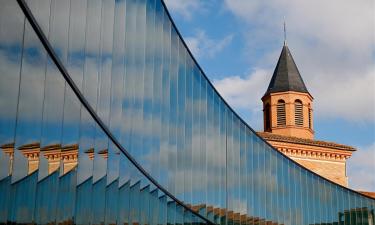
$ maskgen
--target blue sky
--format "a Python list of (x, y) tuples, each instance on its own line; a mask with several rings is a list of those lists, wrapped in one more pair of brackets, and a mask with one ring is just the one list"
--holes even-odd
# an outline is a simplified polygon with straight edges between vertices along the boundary
[(373, 16), (374, 4), (372, 0), (354, 1), (330, 0), (301, 1), (297, 0), (248, 0), (166, 0), (167, 5), (178, 28), (199, 63), (209, 78), (227, 101), (255, 130), (262, 130), (262, 104), (260, 99), (265, 92), (281, 50), (283, 42), (283, 20), (287, 25), (287, 43), (309, 91), (314, 96), (314, 123), (316, 139), (336, 142), (353, 146), (359, 149), (348, 162), (349, 187), (356, 189), (375, 191), (375, 44), (375, 24)]

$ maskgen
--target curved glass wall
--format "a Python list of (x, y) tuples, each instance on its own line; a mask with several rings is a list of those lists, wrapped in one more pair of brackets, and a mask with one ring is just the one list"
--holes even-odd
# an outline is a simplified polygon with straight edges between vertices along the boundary
[(27, 5), (55, 53), (90, 106), (120, 144), (161, 187), (156, 184), (132, 162), (90, 114), (68, 84), (43, 46), (16, 1), (0, 0), (0, 223), (126, 224), (173, 224), (208, 223), (184, 207), (186, 206), (213, 223), (225, 225), (262, 224), (374, 224), (375, 200), (330, 182), (298, 165), (268, 145), (230, 108), (213, 87), (186, 47), (161, 0), (27, 0)]
[[(3, 108), (0, 115), (0, 224), (173, 224), (177, 225), (188, 224), (206, 224), (208, 220), (202, 219), (199, 215), (169, 196), (174, 197), (157, 186), (144, 174), (133, 163), (104, 132), (75, 95), (45, 50), (16, 1), (0, 1), (0, 103)], [(68, 48), (56, 53), (63, 63), (70, 63), (70, 68), (76, 68), (74, 80), (86, 94), (90, 93), (90, 100), (97, 113), (105, 123), (110, 123), (115, 134), (123, 134), (116, 119), (121, 118), (121, 89), (111, 88), (112, 55), (104, 55), (104, 42), (101, 42), (101, 58), (94, 55), (81, 59), (79, 53), (68, 54)], [(61, 46), (68, 46), (69, 31), (65, 30), (69, 17), (65, 18), (65, 11), (75, 10), (77, 16), (82, 8), (67, 7), (71, 1), (34, 1), (29, 5), (41, 26), (49, 27), (48, 38), (51, 43)], [(103, 10), (114, 10), (115, 4), (108, 4)], [(119, 96), (116, 100), (110, 96)]]

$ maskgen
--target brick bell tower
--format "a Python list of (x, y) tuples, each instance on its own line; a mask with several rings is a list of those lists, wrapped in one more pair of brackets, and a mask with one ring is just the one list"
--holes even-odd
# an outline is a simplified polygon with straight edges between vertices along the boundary
[(356, 149), (346, 145), (314, 139), (313, 118), (313, 98), (307, 89), (286, 43), (286, 39), (285, 22), (284, 24), (284, 44), (274, 72), (266, 92), (262, 98), (263, 103), (264, 127), (264, 132), (258, 132), (258, 134), (277, 150), (302, 166), (336, 183), (346, 186), (348, 185), (348, 179), (346, 171), (346, 165), (348, 160)]
[(266, 132), (287, 136), (309, 139), (314, 139), (313, 120), (313, 109), (312, 104), (313, 98), (307, 89), (296, 65), (285, 40), (284, 44), (270, 83), (266, 92), (262, 98), (263, 106), (264, 130)]

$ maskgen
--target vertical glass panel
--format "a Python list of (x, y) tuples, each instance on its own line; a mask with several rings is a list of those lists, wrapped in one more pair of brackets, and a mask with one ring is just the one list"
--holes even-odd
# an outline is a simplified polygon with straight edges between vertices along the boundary
[(124, 184), (118, 187), (118, 197), (119, 201), (118, 202), (118, 206), (117, 223), (122, 224), (130, 224), (131, 222), (130, 218), (131, 220), (130, 213), (131, 215), (133, 209), (131, 206), (131, 197), (134, 193), (130, 191), (130, 181), (129, 181)]
[[(17, 125), (15, 131), (15, 144), (6, 146), (11, 149), (14, 148), (12, 168), (13, 168), (11, 180), (12, 184), (10, 194), (8, 217), (7, 221), (11, 223), (27, 223), (34, 217), (37, 186), (38, 171), (38, 159), (40, 147), (43, 101), (46, 54), (41, 45), (39, 45), (36, 35), (27, 23), (27, 33), (24, 34), (24, 48), (29, 49), (22, 54), (22, 65), (20, 78), (17, 114)], [(43, 14), (45, 11), (38, 12), (38, 18), (43, 18), (48, 25), (48, 15)], [(40, 10), (46, 9), (41, 7)], [(6, 162), (6, 166), (10, 165)]]
[(277, 169), (278, 173), (277, 171), (278, 195), (278, 209), (277, 213), (278, 217), (278, 222), (281, 224), (285, 223), (285, 215), (286, 203), (287, 199), (286, 196), (286, 192), (284, 172), (285, 162), (284, 158), (285, 156), (280, 155), (278, 158)]
[(57, 170), (51, 174), (38, 182), (36, 191), (37, 191), (35, 202), (35, 222), (38, 224), (45, 224), (54, 223), (56, 218), (57, 201), (58, 197), (59, 177), (59, 171)]
[(216, 178), (214, 169), (214, 165), (216, 160), (215, 156), (217, 149), (215, 146), (216, 131), (214, 125), (214, 116), (213, 112), (214, 108), (213, 92), (210, 85), (207, 84), (206, 94), (207, 100), (207, 109), (206, 116), (207, 120), (206, 131), (206, 157), (205, 155), (206, 160), (205, 165), (206, 163), (206, 171), (205, 178), (206, 182), (207, 204), (207, 211), (208, 215), (213, 222), (213, 208), (215, 205), (215, 195), (217, 191), (216, 187), (214, 183)]
[[(101, 10), (102, 17), (100, 31), (101, 29), (100, 38), (99, 70), (98, 93), (98, 103), (96, 112), (105, 124), (109, 125), (111, 100), (110, 96), (111, 92), (112, 66), (113, 35), (114, 21), (114, 0), (111, 0), (103, 2)], [(108, 153), (108, 139), (101, 128), (97, 127), (95, 137), (95, 150), (93, 172), (93, 181), (95, 182), (104, 177), (106, 173)], [(100, 191), (104, 193), (104, 190)]]
[(141, 201), (141, 197), (140, 199), (141, 193), (140, 186), (141, 182), (139, 181), (130, 187), (130, 200), (129, 207), (130, 205), (129, 214), (129, 220), (130, 224), (139, 224), (140, 220)]
[[(208, 179), (211, 179), (209, 187), (207, 191), (210, 195), (210, 199), (209, 204), (212, 208), (212, 221), (216, 221), (217, 224), (219, 214), (220, 202), (220, 189), (221, 169), (220, 165), (221, 159), (219, 155), (220, 153), (220, 126), (219, 107), (218, 96), (214, 90), (209, 90), (209, 94), (210, 98), (209, 103), (209, 110), (206, 117), (210, 118), (211, 116), (209, 129), (207, 132), (207, 140), (210, 144), (210, 148), (207, 150), (209, 154), (206, 159), (210, 169), (208, 174), (207, 172)], [(209, 84), (209, 89), (213, 89), (212, 88)]]
[(177, 122), (177, 96), (178, 66), (178, 37), (174, 28), (171, 26), (171, 42), (169, 72), (169, 104), (169, 116), (168, 120), (169, 124), (168, 137), (168, 183), (168, 190), (175, 195), (176, 191), (176, 181), (175, 177), (177, 164), (176, 165), (177, 143), (177, 138), (176, 134), (177, 130), (176, 128)]
[(183, 225), (183, 207), (177, 204), (176, 205), (176, 219), (175, 224), (178, 225)]
[(350, 220), (352, 224), (360, 224), (360, 218), (359, 212), (360, 208), (358, 207), (359, 205), (359, 200), (354, 194), (354, 193), (349, 191), (350, 205), (350, 209), (349, 213), (350, 217)]
[(167, 225), (167, 197), (165, 195), (161, 195), (163, 196), (159, 197), (159, 209), (158, 224), (163, 225)]
[(258, 193), (260, 196), (259, 201), (260, 199), (259, 205), (260, 203), (260, 222), (261, 224), (265, 224), (266, 220), (266, 207), (267, 201), (266, 196), (267, 184), (267, 180), (269, 179), (263, 179), (267, 176), (266, 171), (266, 167), (267, 167), (265, 159), (266, 157), (265, 147), (264, 149), (265, 143), (259, 138), (257, 138), (258, 146), (259, 159), (258, 176), (260, 177), (259, 184), (259, 188), (260, 188)]
[(318, 194), (319, 187), (317, 183), (315, 183), (315, 175), (314, 175), (311, 173), (309, 173), (309, 187), (311, 187), (311, 192), (312, 198), (311, 204), (312, 214), (311, 218), (312, 218), (313, 223), (320, 223), (320, 216), (318, 200)]
[[(104, 123), (108, 125), (109, 123), (110, 110), (108, 110), (111, 105), (110, 97), (111, 91), (112, 56), (113, 44), (114, 12), (114, 0), (112, 0), (103, 2), (101, 9), (100, 45), (99, 62), (98, 100), (97, 113)], [(107, 182), (106, 176), (108, 152), (109, 148), (108, 139), (101, 128), (97, 127), (95, 136), (95, 140), (93, 170), (93, 202), (95, 203), (92, 209), (92, 224), (99, 224), (104, 223), (105, 215), (105, 204), (106, 200), (105, 190)]]
[(187, 59), (186, 68), (186, 85), (185, 92), (186, 90), (185, 109), (185, 150), (184, 159), (186, 167), (184, 177), (184, 190), (185, 196), (184, 198), (187, 203), (192, 203), (192, 188), (195, 186), (192, 182), (194, 178), (193, 177), (194, 166), (193, 165), (193, 139), (194, 135), (193, 130), (193, 112), (194, 108), (193, 101), (193, 81), (194, 77), (193, 72), (193, 66), (192, 61)]
[(329, 220), (331, 223), (336, 222), (337, 222), (338, 219), (337, 216), (339, 212), (339, 209), (337, 195), (337, 189), (335, 184), (328, 182), (328, 195), (329, 201), (327, 205), (329, 213)]
[(94, 147), (93, 149), (94, 141), (95, 127), (94, 122), (90, 119), (88, 113), (82, 109), (82, 117), (86, 117), (86, 119), (83, 118), (81, 124), (81, 130), (79, 150), (78, 156), (77, 183), (77, 191), (76, 196), (77, 200), (75, 214), (75, 222), (78, 224), (85, 224), (90, 223), (91, 215), (91, 210), (92, 186), (93, 182), (92, 178), (92, 163), (94, 152)]
[(272, 149), (268, 146), (265, 147), (268, 148), (269, 154), (269, 160), (268, 164), (270, 168), (269, 169), (269, 182), (267, 186), (267, 193), (270, 197), (270, 205), (267, 210), (267, 218), (271, 218), (269, 219), (274, 223), (278, 222), (278, 213), (277, 215), (278, 207), (278, 199), (279, 193), (277, 192), (278, 188), (277, 178), (277, 174), (278, 156), (279, 158), (278, 152)]
[[(124, 60), (124, 67), (123, 69), (120, 61), (116, 72), (123, 74), (123, 85), (122, 90), (123, 92), (120, 100), (122, 103), (122, 112), (121, 131), (122, 135), (121, 138), (121, 142), (123, 146), (131, 151), (130, 147), (131, 145), (131, 110), (133, 98), (132, 97), (132, 89), (134, 85), (132, 81), (132, 76), (133, 70), (132, 66), (134, 63), (133, 51), (134, 53), (133, 46), (135, 29), (136, 21), (136, 10), (134, 0), (124, 1), (126, 11), (125, 12), (125, 44), (123, 54), (124, 54), (123, 59), (121, 58), (118, 60)], [(122, 57), (122, 51), (117, 54), (121, 54)], [(124, 69), (124, 72), (121, 70)]]
[(146, 170), (153, 175), (155, 175), (154, 170), (153, 172), (154, 166), (152, 160), (149, 158), (155, 158), (153, 144), (154, 139), (153, 136), (153, 105), (154, 82), (154, 76), (155, 46), (156, 48), (154, 39), (156, 35), (155, 30), (155, 0), (146, 0), (145, 17), (145, 33), (146, 37), (145, 52), (145, 67), (144, 76), (143, 83), (144, 81), (143, 102), (143, 126), (140, 131), (143, 135), (143, 152), (140, 161)]
[(221, 201), (220, 203), (222, 185), (221, 182), (223, 178), (221, 175), (221, 169), (223, 162), (222, 158), (224, 158), (221, 151), (222, 145), (221, 147), (220, 128), (220, 103), (219, 96), (213, 90), (213, 117), (214, 117), (212, 126), (214, 143), (210, 153), (211, 153), (211, 157), (208, 158), (209, 162), (211, 162), (212, 166), (211, 170), (212, 174), (214, 193), (212, 197), (214, 202), (213, 206), (214, 206), (214, 213), (216, 224), (219, 220), (219, 214), (221, 206)]
[(292, 188), (294, 184), (293, 182), (292, 184), (291, 168), (293, 163), (289, 159), (285, 158), (282, 159), (286, 162), (285, 163), (283, 169), (283, 175), (284, 175), (283, 179), (285, 179), (285, 194), (286, 200), (285, 214), (285, 223), (288, 224), (292, 224), (293, 209), (292, 208), (292, 202), (294, 202), (294, 193), (292, 192)]
[(260, 220), (261, 214), (261, 207), (262, 205), (260, 192), (261, 194), (261, 184), (263, 177), (261, 176), (260, 161), (259, 159), (260, 155), (259, 150), (260, 152), (258, 139), (254, 134), (253, 145), (253, 173), (253, 177), (254, 197), (254, 204), (253, 202), (254, 211), (253, 215), (255, 220)]
[[(24, 38), (24, 51), (22, 57), (22, 64), (19, 89), (19, 94), (17, 114), (17, 124), (16, 129), (14, 158), (12, 178), (12, 183), (37, 170), (38, 166), (38, 160), (31, 160), (38, 157), (39, 153), (41, 134), (43, 105), (44, 97), (46, 61), (47, 57), (43, 47), (38, 40), (36, 35), (29, 24), (26, 22)], [(40, 25), (48, 31), (49, 23), (50, 1), (32, 1), (30, 7), (34, 13), (34, 16), (40, 21)], [(29, 149), (33, 149), (30, 155)]]
[[(61, 147), (65, 89), (65, 81), (50, 58), (48, 58), (45, 70), (43, 105), (40, 150), (39, 154), (38, 177), (39, 180), (37, 194), (35, 216), (35, 220), (39, 223), (43, 224), (55, 221), (56, 215), (56, 209), (58, 197), (58, 187), (59, 181), (58, 177), (61, 158)], [(49, 6), (51, 10), (49, 17), (49, 24), (50, 28), (48, 37), (52, 45), (56, 46), (56, 53), (64, 64), (67, 60), (69, 19), (70, 1), (52, 1)]]
[(162, 66), (163, 64), (162, 71), (162, 93), (161, 116), (161, 130), (162, 128), (160, 143), (160, 165), (159, 169), (160, 175), (159, 174), (160, 182), (164, 187), (168, 187), (169, 182), (168, 181), (168, 176), (164, 176), (168, 173), (168, 162), (169, 130), (169, 124), (170, 102), (170, 97), (169, 92), (170, 94), (169, 72), (171, 48), (170, 44), (171, 38), (171, 25), (169, 21), (168, 17), (165, 11), (163, 11), (163, 59)]
[(163, 58), (163, 11), (162, 7), (161, 2), (157, 0), (154, 0), (149, 3), (155, 2), (155, 26), (154, 49), (154, 64), (153, 77), (152, 110), (153, 108), (152, 117), (152, 156), (157, 160), (152, 160), (151, 165), (151, 175), (159, 181), (161, 180), (159, 177), (160, 173), (159, 172), (161, 165), (160, 157), (162, 125), (161, 120), (162, 88), (162, 74), (163, 70), (162, 66)]
[(8, 176), (7, 177), (0, 180), (0, 191), (1, 189), (0, 196), (0, 223), (6, 224), (6, 223), (8, 220), (8, 215), (11, 209), (10, 210), (11, 202), (11, 178), (12, 177)]
[(254, 191), (253, 174), (254, 170), (253, 166), (254, 154), (254, 145), (253, 143), (254, 135), (251, 130), (247, 129), (246, 130), (246, 148), (247, 168), (247, 174), (246, 172), (247, 180), (247, 215), (249, 218), (249, 224), (252, 224), (253, 220), (252, 220), (254, 213)]
[(320, 177), (315, 176), (316, 181), (316, 185), (318, 186), (317, 196), (317, 200), (319, 207), (319, 219), (321, 223), (326, 223), (326, 212), (324, 203), (325, 199), (324, 198), (324, 194), (325, 190), (324, 183), (323, 179)]
[(289, 173), (288, 171), (289, 179), (289, 188), (288, 186), (289, 193), (290, 211), (289, 216), (290, 214), (290, 223), (294, 225), (296, 224), (297, 217), (298, 217), (296, 210), (297, 210), (295, 206), (296, 204), (296, 195), (295, 191), (296, 179), (296, 175), (295, 166), (296, 164), (291, 161), (288, 162), (289, 166)]
[[(113, 38), (112, 53), (112, 58), (110, 98), (110, 110), (109, 125), (110, 129), (115, 136), (122, 139), (121, 131), (122, 125), (122, 103), (124, 84), (124, 74), (125, 30), (125, 23), (126, 1), (115, 1), (114, 12)], [(107, 184), (111, 183), (118, 179), (119, 173), (119, 156), (118, 151), (113, 144), (109, 144), (108, 152), (107, 167)]]
[[(120, 77), (119, 81), (123, 81), (117, 88), (118, 94), (122, 93), (118, 100), (121, 104), (121, 119), (120, 124), (112, 124), (121, 131), (121, 144), (130, 151), (131, 137), (131, 118), (132, 90), (131, 75), (132, 73), (133, 53), (132, 41), (134, 41), (133, 37), (135, 30), (136, 9), (133, 1), (125, 1), (118, 7), (124, 7), (124, 13), (125, 19), (124, 23), (119, 19), (119, 35), (122, 35), (122, 29), (124, 29), (124, 49), (122, 49), (122, 39), (117, 40), (121, 43), (118, 53), (118, 66), (116, 63), (116, 76)], [(128, 162), (125, 156), (120, 153), (119, 156), (119, 184), (121, 188), (125, 183), (130, 182), (130, 175), (135, 172)], [(113, 98), (117, 100), (117, 98)]]
[(73, 223), (74, 216), (76, 205), (75, 206), (76, 196), (76, 190), (77, 174), (76, 167), (70, 170), (70, 171), (59, 177), (58, 199), (57, 208), (57, 215), (56, 222), (61, 223), (59, 224), (69, 223)]
[(159, 190), (158, 189), (154, 189), (150, 194), (150, 219), (150, 225), (158, 225), (159, 209), (159, 201), (158, 197), (159, 193), (158, 194)]
[(186, 85), (186, 74), (185, 65), (186, 61), (185, 56), (185, 50), (180, 40), (178, 40), (179, 53), (177, 86), (177, 123), (176, 127), (177, 131), (177, 154), (175, 179), (176, 185), (176, 195), (180, 200), (184, 201), (185, 194), (184, 185), (186, 171), (189, 169), (186, 165), (186, 156), (187, 150), (185, 146), (185, 105), (186, 93), (185, 89)]
[(201, 77), (200, 83), (201, 93), (199, 104), (200, 104), (199, 118), (200, 120), (200, 144), (199, 151), (200, 149), (199, 158), (199, 173), (197, 174), (199, 177), (199, 185), (200, 201), (199, 201), (202, 205), (200, 212), (206, 218), (207, 209), (206, 211), (207, 203), (207, 193), (206, 189), (207, 185), (206, 172), (207, 174), (206, 167), (206, 137), (207, 115), (207, 82), (204, 78), (200, 72), (199, 74)]
[[(92, 1), (88, 1), (87, 10), (87, 15), (86, 34), (91, 34), (86, 36), (84, 62), (83, 85), (83, 93), (91, 106), (95, 109), (97, 106), (98, 83), (99, 73), (100, 34), (101, 14), (101, 9), (102, 5), (100, 0), (96, 0)], [(95, 145), (96, 125), (86, 110), (81, 110), (80, 137), (79, 141), (78, 170), (78, 184), (84, 182), (92, 176), (93, 166), (93, 156), (95, 152)]]
[[(241, 123), (240, 126), (240, 140), (239, 138), (240, 146), (240, 152), (239, 156), (240, 164), (239, 162), (240, 167), (239, 180), (240, 193), (239, 197), (240, 201), (240, 209), (239, 207), (240, 217), (241, 221), (240, 222), (241, 225), (246, 225), (247, 207), (247, 165), (246, 144), (246, 140), (245, 136), (246, 134), (246, 130), (245, 125)], [(269, 165), (268, 163), (267, 166)]]
[(227, 158), (227, 180), (226, 178), (227, 186), (227, 213), (228, 225), (233, 225), (233, 214), (234, 206), (233, 202), (234, 198), (234, 193), (233, 195), (234, 189), (233, 185), (234, 179), (234, 175), (233, 162), (234, 164), (233, 153), (234, 150), (233, 145), (233, 114), (228, 112), (227, 117), (227, 150), (226, 154)]
[[(69, 28), (68, 32), (69, 36), (67, 59), (67, 68), (77, 87), (82, 90), (82, 84), (84, 68), (85, 54), (85, 39), (87, 7), (87, 1), (70, 1), (69, 22)], [(81, 113), (81, 104), (70, 87), (67, 84), (65, 88), (64, 100), (62, 134), (61, 160), (60, 173), (62, 175), (66, 174), (77, 166), (78, 148), (79, 144)], [(73, 215), (69, 216), (73, 218)]]
[(192, 105), (192, 161), (192, 205), (197, 205), (201, 203), (200, 200), (202, 199), (199, 190), (201, 186), (199, 176), (200, 170), (199, 165), (200, 151), (200, 122), (199, 118), (200, 106), (199, 102), (200, 100), (200, 74), (195, 67), (192, 75), (193, 79), (192, 83), (193, 93), (192, 98), (193, 96)]
[(34, 214), (35, 206), (36, 195), (38, 174), (36, 170), (34, 172), (12, 184), (10, 207), (8, 215), (8, 223), (19, 224), (25, 224), (29, 223), (32, 219)]
[[(221, 159), (220, 163), (221, 177), (220, 203), (220, 207), (218, 208), (225, 209), (228, 207), (227, 196), (227, 167), (226, 169), (227, 163), (227, 113), (227, 109), (225, 103), (221, 102), (220, 107), (220, 151), (221, 155), (220, 159)], [(220, 224), (225, 225), (226, 223), (226, 217), (225, 210), (221, 211)]]
[(303, 222), (303, 214), (302, 212), (303, 208), (301, 200), (301, 188), (302, 184), (301, 179), (301, 169), (298, 164), (293, 163), (293, 167), (292, 168), (293, 170), (292, 177), (294, 185), (293, 189), (294, 193), (294, 202), (293, 207), (294, 215), (294, 223), (297, 224), (302, 224)]
[(303, 208), (303, 212), (304, 224), (308, 224), (312, 222), (310, 218), (311, 218), (312, 211), (311, 202), (312, 200), (313, 199), (305, 197), (311, 195), (311, 190), (310, 192), (311, 187), (308, 185), (309, 175), (307, 170), (306, 169), (302, 169), (302, 181), (301, 179), (302, 184), (301, 188), (302, 192), (302, 196)]
[[(144, 119), (143, 121), (144, 115), (144, 104), (145, 76), (145, 51), (146, 29), (146, 0), (138, 0), (133, 3), (135, 4), (134, 9), (136, 14), (135, 19), (135, 28), (134, 33), (130, 33), (132, 40), (134, 41), (132, 45), (133, 47), (132, 58), (133, 60), (131, 66), (131, 73), (126, 75), (130, 75), (130, 79), (132, 84), (131, 88), (133, 89), (133, 96), (131, 116), (130, 120), (127, 122), (131, 122), (131, 129), (130, 150), (132, 154), (140, 163), (145, 164), (142, 156), (144, 152), (144, 142), (143, 144), (144, 130)], [(148, 184), (143, 181), (142, 176), (136, 176), (134, 182), (141, 181), (141, 187)], [(144, 165), (146, 169), (148, 166)], [(137, 175), (137, 173), (132, 174)]]
[(339, 224), (343, 224), (344, 222), (344, 213), (345, 209), (344, 198), (345, 200), (344, 195), (344, 191), (342, 187), (337, 187), (337, 198), (339, 206), (338, 219)]
[[(0, 3), (2, 7), (0, 9), (0, 106), (2, 110), (0, 110), (0, 180), (10, 175), (12, 164), (12, 160), (14, 153), (14, 143), (17, 113), (17, 107), (19, 91), (19, 87), (21, 66), (21, 62), (23, 51), (24, 25), (24, 18), (23, 14), (19, 8), (17, 2), (2, 0)], [(12, 26), (12, 30), (8, 28)]]
[[(57, 170), (60, 165), (60, 159), (56, 155), (61, 149), (62, 129), (65, 85), (65, 81), (56, 67), (49, 57), (46, 68), (43, 113), (42, 130), (41, 147), (39, 157), (39, 180), (40, 180)], [(69, 14), (70, 6), (70, 2), (66, 0), (61, 1), (52, 1), (51, 3), (50, 30), (49, 39), (52, 45), (56, 46), (57, 53), (62, 62), (66, 63), (67, 59), (68, 41)]]
[[(116, 224), (116, 222), (118, 218), (119, 192), (118, 179), (117, 179), (106, 185), (105, 192), (106, 196), (105, 197), (105, 224)], [(122, 210), (126, 210), (123, 207)]]
[(234, 190), (234, 201), (239, 203), (240, 204), (236, 203), (234, 207), (234, 212), (236, 213), (235, 222), (236, 225), (240, 222), (239, 218), (239, 214), (241, 211), (242, 204), (240, 196), (240, 189), (241, 185), (240, 178), (240, 130), (240, 121), (235, 114), (233, 117), (234, 122), (233, 147), (233, 166), (234, 178), (233, 182)]
[(173, 201), (168, 201), (167, 206), (167, 225), (175, 225), (176, 217), (176, 203)]
[[(93, 208), (91, 203), (93, 190), (93, 162), (96, 150), (96, 140), (100, 140), (100, 138), (96, 138), (96, 132), (97, 126), (87, 111), (82, 108), (81, 113), (80, 134), (79, 143), (77, 185), (77, 204), (75, 214), (75, 220), (77, 224), (86, 224), (92, 221), (91, 211)], [(100, 43), (101, 33), (102, 11), (102, 2), (98, 0), (87, 2), (86, 33), (84, 59), (84, 64), (82, 90), (83, 93), (90, 105), (95, 109), (97, 109), (98, 103), (98, 93), (100, 70)]]
[(106, 189), (106, 184), (107, 180), (106, 176), (103, 176), (103, 177), (94, 182), (93, 180), (92, 189), (92, 205), (91, 212), (92, 224), (103, 224), (105, 219), (105, 213), (106, 193), (105, 195)]
[[(61, 145), (59, 188), (58, 196), (57, 217), (56, 222), (61, 223), (73, 223), (76, 211), (77, 171), (79, 144), (81, 118), (81, 104), (69, 86), (65, 84), (64, 94), (62, 126), (61, 131), (62, 140)], [(59, 41), (52, 44), (59, 57), (66, 67), (78, 88), (82, 89), (82, 85), (85, 57), (85, 38), (87, 9), (87, 5), (86, 1), (67, 1), (69, 9), (62, 15), (59, 14), (60, 7), (55, 7), (55, 11), (52, 16), (59, 15), (59, 17), (65, 16), (64, 23), (57, 23), (56, 32), (61, 35), (56, 37), (57, 41), (62, 36), (66, 42), (65, 35), (68, 35), (67, 43)], [(63, 4), (65, 1), (55, 1), (55, 4)], [(59, 32), (65, 32), (63, 35)]]
[(186, 210), (184, 212), (184, 225), (191, 225), (193, 224), (192, 217), (192, 213), (190, 211)]
[(151, 204), (150, 197), (151, 197), (150, 192), (150, 185), (146, 185), (141, 191), (140, 200), (140, 216), (139, 214), (140, 220), (140, 224), (145, 225), (151, 224), (150, 223), (150, 202)]

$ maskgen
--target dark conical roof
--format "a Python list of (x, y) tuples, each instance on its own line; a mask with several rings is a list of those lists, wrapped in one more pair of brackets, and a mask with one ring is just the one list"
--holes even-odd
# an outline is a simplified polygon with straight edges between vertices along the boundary
[(286, 44), (284, 44), (278, 61), (272, 77), (269, 85), (265, 95), (272, 93), (288, 91), (294, 91), (298, 92), (309, 93), (300, 74), (291, 54), (289, 49)]

